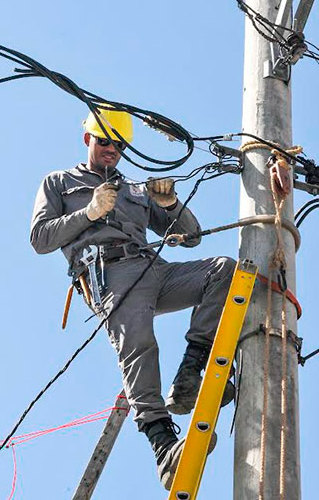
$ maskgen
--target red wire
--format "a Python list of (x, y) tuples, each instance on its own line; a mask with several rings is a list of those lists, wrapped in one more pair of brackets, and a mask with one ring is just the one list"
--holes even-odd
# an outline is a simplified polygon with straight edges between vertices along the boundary
[[(128, 412), (127, 408), (116, 407), (114, 406), (95, 413), (84, 416), (76, 419), (68, 423), (55, 427), (47, 429), (35, 431), (17, 436), (13, 436), (9, 441), (5, 448), (11, 447), (13, 455), (13, 462), (14, 468), (11, 492), (7, 500), (12, 500), (13, 496), (15, 492), (17, 479), (17, 464), (16, 455), (14, 447), (21, 444), (44, 435), (63, 429), (70, 428), (76, 426), (107, 419), (110, 415), (101, 415), (104, 413), (109, 412), (113, 410), (123, 410)], [(1, 443), (4, 441), (0, 441), (0, 445)]]
[[(20, 440), (23, 438), (29, 438), (28, 440), (41, 435), (48, 433), (70, 426), (78, 424), (81, 425), (81, 422), (85, 421), (94, 417), (110, 411), (114, 408), (112, 407), (86, 416), (84, 416), (76, 419), (66, 424), (59, 426), (47, 429), (35, 431), (33, 432), (12, 437), (9, 442), (8, 445), (9, 446), (13, 439), (14, 440), (16, 445), (20, 443), (15, 441)], [(100, 418), (107, 418), (107, 416), (106, 416)], [(95, 420), (91, 420), (89, 421), (93, 421)]]
[(14, 447), (14, 443), (12, 443), (11, 448), (12, 448), (13, 458), (14, 470), (13, 477), (12, 486), (10, 494), (8, 498), (8, 500), (12, 500), (13, 496), (15, 492), (16, 487), (17, 471), (17, 466), (16, 455)]

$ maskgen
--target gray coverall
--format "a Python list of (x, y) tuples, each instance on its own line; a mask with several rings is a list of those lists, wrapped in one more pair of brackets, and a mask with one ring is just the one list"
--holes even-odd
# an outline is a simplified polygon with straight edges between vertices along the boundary
[[(157, 343), (153, 331), (153, 319), (155, 315), (195, 306), (192, 314), (190, 327), (186, 335), (188, 340), (211, 346), (227, 294), (235, 263), (232, 259), (225, 257), (212, 258), (182, 263), (168, 263), (160, 256), (105, 323), (112, 344), (118, 355), (126, 396), (135, 413), (135, 418), (140, 429), (147, 423), (167, 416), (161, 390)], [(134, 242), (142, 247), (147, 244), (146, 229), (150, 228), (162, 237), (183, 206), (180, 202), (171, 212), (158, 206), (148, 196), (145, 187), (126, 182), (118, 171), (120, 188), (114, 210), (107, 216), (107, 222), (102, 219), (92, 222), (86, 217), (86, 206), (91, 200), (94, 188), (106, 181), (100, 175), (87, 169), (83, 163), (70, 170), (54, 172), (45, 178), (37, 194), (31, 228), (31, 242), (37, 253), (48, 253), (61, 248), (69, 263), (69, 274), (76, 278), (83, 270), (80, 260), (84, 248), (89, 245), (108, 245)], [(103, 311), (98, 314), (101, 318), (110, 313), (112, 309), (149, 264), (153, 256), (151, 252), (145, 255), (139, 255), (129, 259), (105, 263), (106, 277), (106, 287), (102, 289)], [(173, 228), (173, 233), (197, 233), (200, 229), (199, 224), (187, 207)], [(200, 241), (195, 237), (183, 246), (196, 246)]]

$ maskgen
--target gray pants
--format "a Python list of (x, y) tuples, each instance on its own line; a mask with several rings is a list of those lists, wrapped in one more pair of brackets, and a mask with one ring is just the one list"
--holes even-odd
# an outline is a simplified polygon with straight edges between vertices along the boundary
[[(158, 347), (153, 329), (153, 316), (194, 306), (190, 327), (186, 335), (186, 340), (208, 345), (212, 344), (234, 270), (235, 260), (225, 257), (218, 257), (183, 263), (168, 263), (162, 260), (156, 261), (108, 320), (106, 324), (110, 339), (118, 355), (123, 378), (123, 385), (128, 400), (135, 413), (135, 418), (141, 430), (143, 424), (168, 416), (161, 393), (161, 386), (158, 355)], [(108, 287), (103, 300), (104, 310), (108, 313), (149, 264), (149, 258), (137, 258), (106, 265)]]

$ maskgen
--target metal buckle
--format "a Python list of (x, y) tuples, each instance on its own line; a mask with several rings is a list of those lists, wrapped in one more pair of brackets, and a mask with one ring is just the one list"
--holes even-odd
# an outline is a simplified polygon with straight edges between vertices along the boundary
[(137, 257), (140, 253), (140, 247), (137, 243), (131, 242), (129, 243), (125, 243), (122, 245), (120, 246), (122, 247), (125, 255), (118, 260), (128, 259), (127, 258)]

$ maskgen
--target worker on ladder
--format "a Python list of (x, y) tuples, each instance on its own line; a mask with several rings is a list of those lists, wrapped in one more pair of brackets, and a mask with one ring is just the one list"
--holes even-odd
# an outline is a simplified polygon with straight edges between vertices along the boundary
[[(185, 439), (178, 440), (170, 414), (188, 414), (194, 407), (202, 378), (201, 373), (205, 368), (235, 266), (232, 258), (218, 257), (180, 263), (168, 263), (159, 256), (121, 303), (121, 299), (154, 258), (155, 252), (144, 248), (147, 244), (146, 235), (147, 227), (162, 237), (183, 206), (175, 193), (173, 179), (151, 178), (143, 185), (137, 185), (126, 180), (124, 175), (116, 168), (125, 145), (119, 141), (114, 129), (128, 142), (132, 142), (132, 127), (131, 116), (124, 112), (100, 108), (100, 116), (112, 140), (108, 140), (91, 112), (84, 124), (84, 141), (88, 149), (88, 160), (69, 170), (53, 172), (46, 177), (40, 187), (36, 198), (31, 229), (31, 242), (37, 253), (44, 254), (61, 248), (69, 263), (69, 272), (77, 288), (93, 311), (102, 319), (110, 315), (105, 324), (111, 342), (117, 353), (127, 399), (134, 411), (138, 429), (146, 434), (155, 453), (160, 480), (166, 489), (170, 489)], [(165, 403), (162, 397), (157, 344), (153, 330), (153, 316), (179, 310), (194, 306), (189, 330), (186, 335), (187, 348)], [(174, 233), (199, 233), (199, 223), (189, 209), (185, 208), (175, 224)], [(222, 405), (229, 403), (234, 397), (234, 386), (228, 381), (224, 395)], [(196, 237), (181, 244), (186, 247), (196, 246), (201, 241)], [(209, 451), (213, 449), (216, 439), (214, 434)]]

